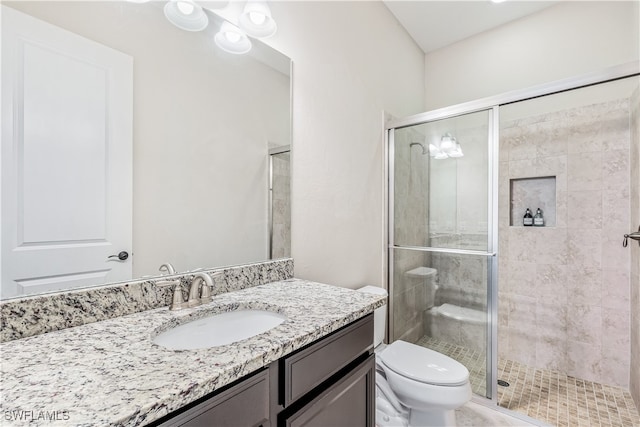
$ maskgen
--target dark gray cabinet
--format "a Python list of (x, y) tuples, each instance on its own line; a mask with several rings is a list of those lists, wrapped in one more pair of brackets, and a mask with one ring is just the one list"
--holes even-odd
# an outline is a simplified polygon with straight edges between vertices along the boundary
[(289, 427), (362, 427), (373, 426), (375, 421), (375, 362), (374, 355), (371, 355), (355, 368), (299, 410), (281, 420), (280, 424)]
[(265, 369), (238, 382), (220, 392), (199, 402), (176, 415), (172, 414), (169, 419), (157, 425), (164, 427), (175, 427), (179, 426), (198, 427), (221, 426), (229, 427), (233, 426), (244, 427), (270, 426), (270, 405), (269, 401), (270, 387), (269, 369)]
[(301, 426), (316, 427), (370, 427), (374, 426), (375, 408), (375, 357), (373, 353), (373, 315), (368, 315), (313, 343), (273, 363), (267, 368), (246, 377), (160, 420), (152, 425), (166, 427), (230, 427), (234, 426), (253, 427), (296, 427)]
[(284, 357), (281, 364), (284, 374), (285, 388), (284, 405), (289, 405), (335, 374), (360, 356), (372, 349), (373, 320), (370, 316), (348, 326), (290, 355)]

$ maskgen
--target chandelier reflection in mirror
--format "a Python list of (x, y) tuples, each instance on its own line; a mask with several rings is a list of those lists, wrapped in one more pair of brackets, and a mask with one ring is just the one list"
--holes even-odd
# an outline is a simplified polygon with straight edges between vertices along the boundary
[[(229, 53), (242, 54), (249, 52), (252, 46), (249, 36), (255, 38), (266, 38), (274, 35), (277, 30), (277, 26), (266, 0), (248, 0), (237, 18), (238, 26), (226, 21), (214, 37), (214, 41), (219, 48)], [(203, 7), (193, 0), (169, 0), (164, 7), (164, 14), (168, 21), (180, 29), (187, 31), (202, 31), (208, 26), (209, 20)], [(127, 0), (136, 3), (142, 3), (150, 0)]]
[(463, 157), (464, 155), (460, 144), (455, 137), (454, 137), (449, 133), (445, 133), (437, 144), (429, 143), (429, 152), (430, 156), (437, 160), (440, 160), (450, 158), (456, 158)]

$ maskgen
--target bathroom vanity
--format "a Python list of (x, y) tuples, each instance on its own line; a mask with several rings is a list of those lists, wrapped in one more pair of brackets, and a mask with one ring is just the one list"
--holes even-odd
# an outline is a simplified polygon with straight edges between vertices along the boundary
[[(0, 390), (3, 425), (97, 425), (166, 425), (258, 425), (268, 426), (329, 425), (374, 425), (374, 357), (372, 351), (373, 322), (370, 313), (385, 302), (385, 297), (297, 279), (289, 279), (216, 295), (212, 302), (195, 308), (172, 312), (163, 307), (2, 343), (0, 349), (2, 356)], [(195, 319), (242, 309), (273, 311), (286, 317), (286, 321), (268, 331), (232, 344), (193, 350), (175, 351), (156, 345), (152, 340), (164, 331)], [(59, 414), (59, 421), (45, 419), (50, 414)]]
[(373, 314), (369, 315), (271, 364), (267, 367), (167, 416), (153, 424), (161, 427), (214, 425), (223, 426), (340, 426), (373, 426), (375, 421), (375, 361), (372, 349), (373, 329)]

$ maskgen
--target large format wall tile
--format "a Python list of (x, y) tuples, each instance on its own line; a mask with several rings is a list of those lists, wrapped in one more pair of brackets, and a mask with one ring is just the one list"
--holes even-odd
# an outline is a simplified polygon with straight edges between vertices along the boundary
[(595, 190), (591, 191), (569, 191), (567, 204), (568, 228), (578, 228), (585, 229), (587, 228), (598, 229), (602, 227), (602, 190)]
[[(637, 283), (639, 274), (629, 273), (630, 263), (629, 250), (621, 247), (622, 235), (628, 232), (635, 205), (640, 218), (640, 198), (633, 199), (640, 186), (640, 177), (630, 183), (630, 167), (640, 164), (639, 140), (631, 141), (632, 134), (637, 138), (640, 131), (630, 132), (629, 119), (630, 100), (623, 99), (522, 119), (501, 125), (499, 187), (499, 303), (508, 307), (499, 309), (499, 356), (535, 367), (562, 371), (575, 377), (623, 387), (628, 387), (630, 359), (636, 361), (635, 373), (640, 377), (640, 357), (633, 356), (633, 349), (640, 349), (640, 334), (637, 340), (629, 339), (640, 326), (630, 327), (640, 310), (640, 294), (635, 307), (634, 298), (640, 291), (629, 291), (629, 282)], [(554, 227), (521, 227), (521, 218), (515, 218), (511, 227), (508, 218), (511, 205), (509, 191), (511, 179), (548, 177), (555, 176), (556, 194), (556, 222)], [(638, 128), (638, 106), (635, 104), (636, 124)], [(629, 156), (630, 148), (635, 150), (636, 156)], [(640, 400), (640, 379), (637, 393)]]

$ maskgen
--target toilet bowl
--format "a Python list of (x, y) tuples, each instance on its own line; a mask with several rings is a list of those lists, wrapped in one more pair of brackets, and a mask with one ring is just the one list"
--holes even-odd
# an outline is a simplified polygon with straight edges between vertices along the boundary
[[(374, 343), (376, 355), (376, 425), (380, 427), (393, 426), (415, 427), (420, 426), (455, 426), (454, 410), (470, 400), (472, 395), (468, 371), (465, 366), (447, 356), (429, 349), (399, 340), (385, 347), (382, 343), (386, 316), (386, 306), (374, 310)], [(387, 295), (386, 291), (378, 287), (366, 286), (359, 291)]]

